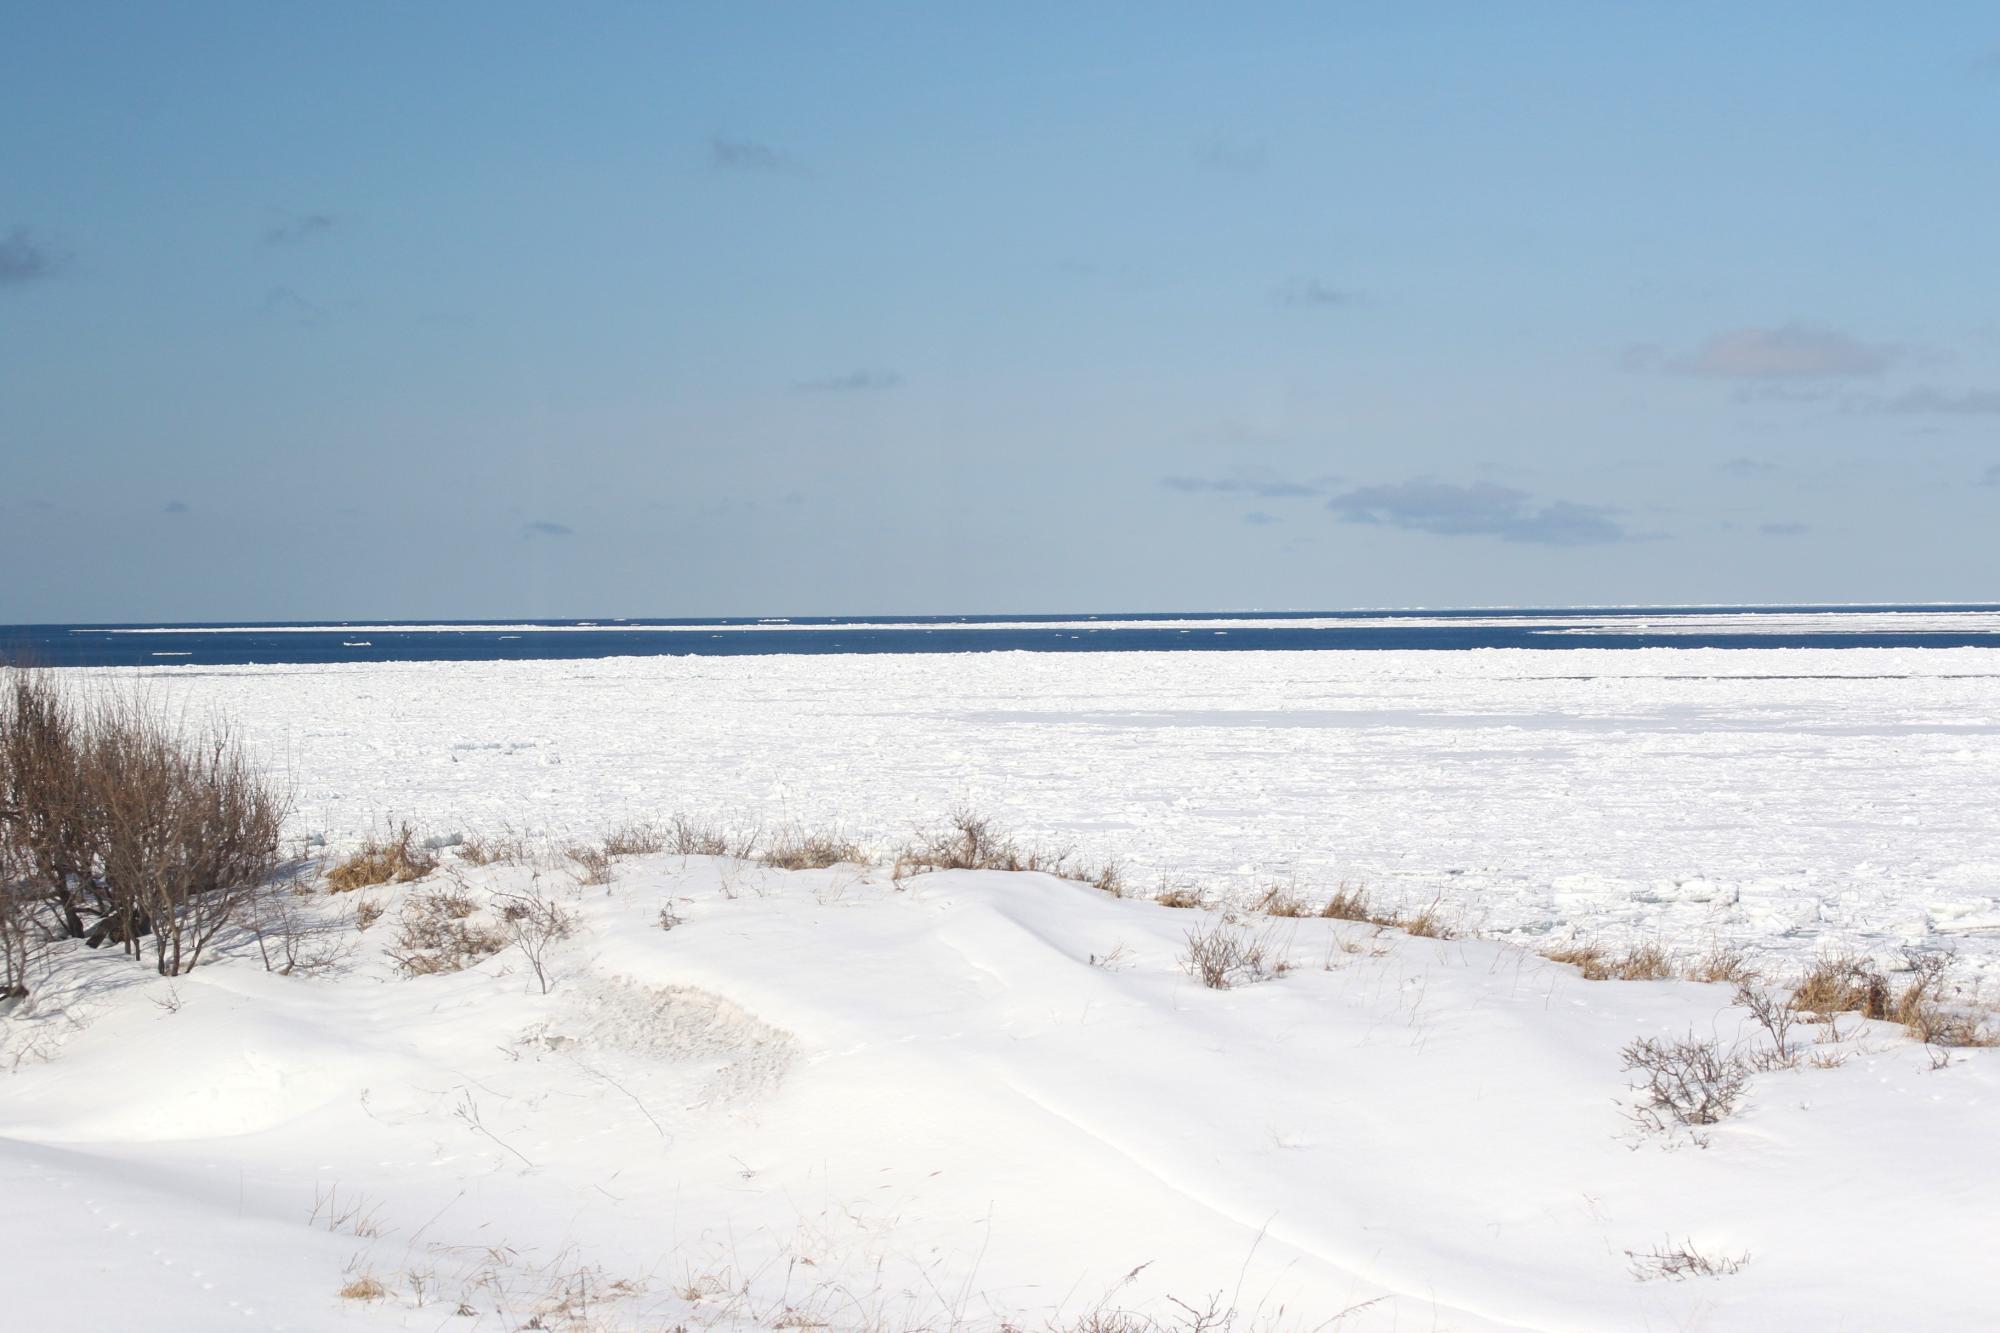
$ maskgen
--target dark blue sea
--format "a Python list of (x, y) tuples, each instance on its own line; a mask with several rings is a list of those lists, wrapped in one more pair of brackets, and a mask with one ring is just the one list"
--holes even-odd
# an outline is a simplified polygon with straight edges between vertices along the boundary
[(0, 658), (51, 666), (314, 664), (346, 662), (543, 660), (655, 655), (703, 655), (1129, 651), (1580, 649), (1587, 648), (2000, 647), (2000, 604), (1925, 606), (1591, 608), (879, 617), (687, 620), (546, 620), (499, 622), (308, 622), (252, 624), (0, 626)]

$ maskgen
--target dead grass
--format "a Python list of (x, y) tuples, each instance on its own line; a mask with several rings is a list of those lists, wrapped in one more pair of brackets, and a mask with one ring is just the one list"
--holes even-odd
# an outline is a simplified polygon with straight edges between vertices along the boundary
[(1069, 849), (1026, 848), (998, 831), (989, 817), (962, 807), (950, 813), (944, 826), (923, 835), (899, 851), (893, 861), (892, 878), (898, 882), (915, 875), (940, 870), (992, 870), (1042, 873), (1087, 884), (1113, 896), (1123, 896), (1124, 880), (1122, 870), (1115, 862), (1092, 868), (1078, 863)]
[(1321, 918), (1381, 924), (1370, 906), (1365, 890), (1342, 883), (1321, 907), (1318, 914)]
[(371, 839), (361, 848), (325, 872), (325, 883), (330, 892), (341, 893), (386, 883), (404, 883), (419, 880), (433, 872), (440, 863), (434, 854), (416, 845), (412, 828), (405, 824), (389, 839)]
[(757, 835), (735, 835), (717, 824), (696, 820), (684, 815), (674, 815), (663, 830), (664, 849), (681, 856), (700, 856), (747, 859), (753, 854)]
[(1274, 936), (1275, 926), (1255, 932), (1225, 916), (1212, 922), (1192, 927), (1185, 934), (1186, 947), (1178, 962), (1206, 988), (1221, 990), (1282, 975), (1290, 969), (1283, 959)]
[(1615, 954), (1594, 941), (1580, 941), (1543, 950), (1543, 956), (1553, 961), (1577, 967), (1583, 978), (1592, 981), (1615, 980), (1639, 981), (1672, 979), (1679, 975), (1673, 956), (1657, 941), (1643, 941)]
[(390, 1294), (388, 1288), (373, 1276), (365, 1273), (350, 1280), (338, 1290), (338, 1295), (341, 1299), (359, 1301), (378, 1301), (384, 1299)]
[(1898, 1023), (1911, 1038), (1933, 1047), (2000, 1047), (2000, 1032), (1986, 1015), (1952, 1001), (1951, 954), (1910, 948), (1903, 952), (1905, 978), (1900, 987), (1869, 960), (1847, 953), (1826, 954), (1815, 960), (1794, 986), (1790, 1003), (1792, 1009), (1824, 1021), (1840, 1013), (1856, 1013), (1867, 1019)]
[(1380, 923), (1398, 927), (1410, 935), (1447, 940), (1457, 938), (1458, 929), (1440, 909), (1439, 900), (1435, 900), (1409, 917), (1387, 919)]
[(497, 835), (486, 834), (474, 835), (463, 838), (456, 849), (461, 860), (476, 866), (495, 864), (513, 865), (527, 863), (532, 857), (526, 839), (509, 833)]
[(479, 905), (462, 887), (415, 893), (406, 901), (398, 917), (395, 945), (386, 951), (404, 975), (412, 977), (460, 971), (497, 953), (511, 942), (504, 927), (479, 918)]
[(1166, 907), (1185, 910), (1203, 908), (1204, 900), (1199, 890), (1188, 886), (1168, 886), (1163, 884), (1154, 897), (1154, 901)]
[(572, 874), (580, 885), (601, 886), (611, 884), (616, 877), (611, 855), (605, 848), (582, 844), (574, 844), (565, 848), (564, 854), (574, 867)]
[(1691, 981), (1742, 986), (1757, 980), (1758, 974), (1748, 962), (1741, 949), (1716, 943), (1687, 965), (1682, 974)]
[(1268, 916), (1289, 919), (1303, 918), (1313, 914), (1307, 904), (1290, 885), (1273, 885), (1254, 905), (1253, 910)]
[(668, 831), (654, 821), (629, 821), (608, 833), (603, 840), (603, 852), (612, 858), (661, 853), (667, 849), (669, 840)]
[(867, 865), (870, 858), (860, 845), (833, 830), (809, 832), (795, 826), (774, 838), (755, 858), (766, 866), (789, 871), (825, 869), (838, 864)]
[(1736, 1273), (1746, 1265), (1750, 1257), (1747, 1252), (1734, 1256), (1721, 1255), (1709, 1256), (1698, 1251), (1691, 1240), (1676, 1243), (1670, 1240), (1660, 1247), (1648, 1252), (1626, 1251), (1634, 1275), (1639, 1281), (1668, 1280), (1681, 1280), (1694, 1277), (1714, 1277)]

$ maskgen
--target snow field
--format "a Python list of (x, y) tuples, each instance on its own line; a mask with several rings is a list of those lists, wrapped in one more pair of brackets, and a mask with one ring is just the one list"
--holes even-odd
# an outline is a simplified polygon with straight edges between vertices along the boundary
[(1182, 884), (1243, 902), (1279, 882), (1322, 898), (1345, 882), (1394, 907), (1438, 902), (1464, 929), (1530, 942), (1658, 940), (1684, 952), (1734, 945), (1773, 972), (1840, 949), (1892, 962), (1903, 946), (1950, 949), (1987, 1000), (2000, 1000), (2000, 859), (1993, 814), (2000, 791), (2000, 652), (1989, 650), (1651, 650), (1024, 654), (631, 658), (581, 662), (398, 664), (77, 673), (90, 678), (144, 676), (189, 708), (230, 714), (289, 776), (297, 796), (295, 828), (339, 848), (406, 819), (434, 837), (515, 829), (586, 840), (627, 819), (683, 812), (744, 827), (835, 829), (885, 852), (961, 803), (1021, 836), (1122, 863), (1137, 885)]
[[(1991, 1051), (1962, 1051), (1943, 1069), (1893, 1027), (1849, 1020), (1821, 1051), (1841, 1063), (1759, 1073), (1737, 1113), (1695, 1135), (1641, 1130), (1619, 1048), (1641, 1035), (1760, 1041), (1724, 988), (1685, 982), (1596, 982), (1499, 941), (1421, 939), (1344, 922), (1244, 920), (1293, 966), (1283, 977), (1216, 992), (1183, 970), (1187, 931), (1219, 920), (1036, 875), (942, 871), (892, 884), (879, 868), (783, 872), (738, 862), (651, 855), (618, 861), (611, 884), (587, 887), (554, 867), (450, 866), (424, 882), (306, 900), (351, 957), (321, 976), (272, 976), (242, 947), (171, 982), (103, 954), (72, 958), (64, 991), (8, 1022), (11, 1056), (39, 1043), (0, 1086), (0, 1251), (12, 1272), (56, 1277), (9, 1283), (11, 1323), (46, 1330), (105, 1328), (106, 1307), (142, 1305), (154, 1329), (717, 1328), (1069, 1328), (1120, 1309), (1187, 1323), (1170, 1298), (1234, 1313), (1234, 1329), (1792, 1329), (1991, 1326), (1986, 1264), (2000, 1184), (1990, 1118), (2000, 1072)], [(404, 978), (388, 954), (408, 902), (443, 890), (495, 907), (501, 894), (544, 894), (575, 920), (546, 958), (547, 993), (516, 949), (455, 973)], [(1744, 1265), (1729, 1276), (1641, 1282), (1646, 1254), (1678, 1248)], [(352, 925), (360, 900), (385, 909), (365, 933)], [(337, 1295), (366, 1277), (379, 1300)]]

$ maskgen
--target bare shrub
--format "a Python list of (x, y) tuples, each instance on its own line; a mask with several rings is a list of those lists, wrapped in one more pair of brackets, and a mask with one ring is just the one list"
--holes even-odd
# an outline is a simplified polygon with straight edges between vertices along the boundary
[(379, 920), (385, 911), (385, 905), (371, 898), (356, 901), (354, 912), (355, 923), (357, 930), (364, 932)]
[(565, 855), (575, 866), (574, 876), (578, 883), (591, 886), (599, 886), (611, 884), (616, 877), (611, 857), (605, 849), (584, 844), (576, 844), (565, 848)]
[[(329, 891), (339, 893), (386, 883), (405, 883), (419, 880), (436, 870), (439, 862), (435, 855), (415, 842), (413, 830), (406, 822), (388, 839), (372, 838), (359, 849), (326, 872), (325, 882)], [(468, 842), (460, 845), (461, 856), (466, 855), (466, 847), (475, 845)]]
[(1634, 1275), (1639, 1281), (1668, 1280), (1681, 1280), (1694, 1277), (1712, 1277), (1733, 1274), (1741, 1270), (1750, 1260), (1748, 1252), (1733, 1256), (1722, 1255), (1710, 1256), (1697, 1251), (1691, 1239), (1677, 1243), (1670, 1239), (1661, 1246), (1649, 1252), (1626, 1251)]
[(39, 941), (34, 921), (33, 900), (25, 883), (25, 869), (9, 840), (9, 826), (0, 822), (0, 1013), (12, 1001), (24, 1000), (29, 993), (29, 980)]
[(404, 975), (412, 977), (460, 971), (498, 953), (510, 943), (509, 935), (501, 927), (477, 918), (479, 906), (463, 888), (435, 889), (412, 894), (399, 913), (394, 947), (387, 951)]
[(718, 825), (694, 820), (684, 815), (674, 815), (664, 831), (664, 847), (679, 856), (704, 856), (722, 858), (747, 858), (752, 854), (756, 840), (755, 835), (744, 837), (734, 836)]
[(573, 934), (576, 917), (559, 902), (533, 890), (527, 893), (498, 895), (502, 927), (507, 939), (528, 962), (543, 994), (549, 991), (549, 975), (546, 963), (548, 953), (553, 946)]
[(898, 852), (893, 861), (892, 877), (895, 881), (935, 870), (994, 870), (1014, 872), (1037, 872), (1088, 884), (1113, 896), (1122, 896), (1125, 876), (1116, 862), (1093, 868), (1078, 865), (1069, 849), (1022, 848), (1014, 839), (999, 833), (989, 817), (963, 807), (952, 811), (943, 827), (924, 835)]
[(0, 677), (0, 770), (4, 770), (5, 799), (0, 804), (15, 854), (32, 893), (46, 901), (63, 936), (84, 939), (91, 931), (85, 915), (101, 920), (114, 915), (109, 892), (98, 874), (103, 837), (101, 804), (85, 760), (88, 738), (86, 720), (50, 672), (9, 668)]
[(2000, 1031), (1988, 1025), (1983, 1016), (1948, 1003), (1952, 957), (1947, 953), (1907, 948), (1902, 954), (1910, 977), (1894, 1005), (1893, 1016), (1911, 1037), (1932, 1047), (1988, 1047), (2000, 1045)]
[(668, 832), (655, 822), (648, 820), (628, 822), (612, 830), (603, 840), (603, 850), (608, 856), (622, 857), (660, 853), (666, 849), (668, 842)]
[(772, 840), (755, 858), (765, 866), (789, 871), (822, 869), (840, 864), (868, 864), (868, 855), (862, 847), (833, 830), (823, 830), (810, 833), (795, 826)]
[(1621, 1050), (1625, 1071), (1644, 1074), (1644, 1081), (1633, 1086), (1648, 1098), (1634, 1115), (1646, 1129), (1666, 1129), (1668, 1120), (1685, 1128), (1714, 1124), (1732, 1111), (1751, 1074), (1747, 1063), (1735, 1054), (1721, 1050), (1716, 1040), (1701, 1040), (1691, 1034), (1685, 1039), (1640, 1038)]
[(338, 936), (333, 929), (302, 908), (295, 894), (279, 890), (261, 895), (246, 912), (246, 921), (267, 970), (282, 975), (314, 975), (334, 969), (352, 953), (353, 943)]
[(1207, 988), (1219, 990), (1280, 975), (1287, 968), (1278, 955), (1271, 930), (1256, 933), (1227, 918), (1190, 928), (1185, 935), (1186, 949), (1178, 960), (1182, 968)]
[(102, 813), (101, 876), (111, 888), (120, 939), (136, 956), (138, 936), (151, 933), (155, 966), (162, 975), (178, 975), (196, 965), (205, 947), (265, 892), (279, 865), (279, 839), (288, 802), (254, 766), (225, 723), (187, 732), (137, 696), (108, 701), (93, 714), (86, 762)]
[(1763, 1068), (1790, 1067), (1796, 1063), (1800, 1055), (1792, 1043), (1790, 1032), (1798, 1018), (1797, 1011), (1781, 999), (1745, 980), (1738, 985), (1733, 1002), (1749, 1011), (1752, 1018), (1770, 1037), (1772, 1045), (1752, 1059)]

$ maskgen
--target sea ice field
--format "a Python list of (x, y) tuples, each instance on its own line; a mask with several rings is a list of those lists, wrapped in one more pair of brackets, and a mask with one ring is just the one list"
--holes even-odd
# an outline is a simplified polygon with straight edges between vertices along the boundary
[(1685, 949), (1734, 944), (1765, 960), (1845, 950), (1889, 956), (1912, 944), (1956, 950), (1975, 984), (2000, 997), (2000, 650), (1959, 648), (877, 655), (110, 670), (79, 675), (144, 677), (178, 706), (227, 714), (290, 775), (297, 831), (340, 847), (406, 820), (427, 837), (509, 830), (583, 839), (623, 820), (682, 812), (748, 829), (833, 828), (886, 851), (957, 805), (977, 809), (1022, 838), (1120, 862), (1138, 887), (1167, 883), (1238, 901), (1281, 883), (1310, 898), (1347, 883), (1402, 907), (1436, 902), (1467, 930), (1532, 942), (1583, 935), (1617, 946), (1648, 937)]

